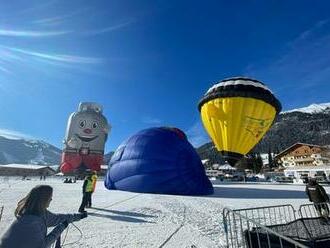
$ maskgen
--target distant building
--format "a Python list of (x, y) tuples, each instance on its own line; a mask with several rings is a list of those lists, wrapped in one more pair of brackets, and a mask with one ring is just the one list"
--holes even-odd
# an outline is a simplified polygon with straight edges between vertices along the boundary
[[(269, 154), (267, 153), (264, 153), (260, 154), (260, 156), (262, 160), (263, 166), (266, 167), (270, 167), (269, 162)], [(273, 153), (271, 153), (271, 158), (272, 160), (275, 156), (275, 154)]]
[(325, 180), (329, 178), (330, 174), (330, 166), (328, 165), (324, 165), (326, 166), (298, 166), (290, 168), (285, 169), (284, 171), (284, 175), (287, 177), (294, 177), (297, 179), (301, 179), (310, 177), (319, 178)]
[(315, 166), (328, 165), (330, 161), (329, 152), (328, 148), (326, 147), (316, 145), (300, 143), (296, 143), (278, 154), (274, 157), (280, 165), (285, 168), (289, 168), (299, 166)]
[(49, 166), (36, 165), (22, 164), (8, 164), (6, 165), (0, 165), (0, 175), (3, 176), (48, 176), (56, 174), (55, 169), (54, 169)]
[[(271, 167), (275, 165), (271, 164), (270, 166), (269, 162), (270, 160), (269, 158), (269, 154), (267, 153), (263, 153), (261, 154), (260, 155), (260, 156), (262, 160), (263, 167), (262, 168), (262, 172), (264, 173), (271, 172), (275, 170), (277, 169), (275, 168)], [(274, 153), (271, 153), (271, 160), (272, 162), (275, 155)]]
[(108, 165), (101, 165), (101, 170), (96, 174), (99, 176), (105, 176), (107, 172), (108, 168)]
[(231, 173), (237, 170), (237, 169), (228, 164), (225, 164), (218, 167), (218, 169), (219, 171), (225, 174), (230, 173)]
[(220, 172), (221, 171), (208, 169), (206, 171), (206, 175), (209, 177), (217, 177), (223, 174)]
[(327, 178), (330, 174), (330, 163), (329, 148), (323, 146), (301, 143), (296, 143), (278, 154), (274, 157), (280, 165), (284, 168), (284, 172), (285, 176), (290, 176), (295, 177), (299, 179), (303, 177), (315, 177), (321, 175)]

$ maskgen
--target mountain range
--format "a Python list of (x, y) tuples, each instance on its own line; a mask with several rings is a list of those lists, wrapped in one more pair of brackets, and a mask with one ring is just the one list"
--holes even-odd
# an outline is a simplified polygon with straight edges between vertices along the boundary
[[(307, 107), (281, 112), (277, 117), (273, 125), (263, 138), (251, 152), (266, 153), (270, 152), (277, 153), (283, 150), (297, 142), (319, 145), (330, 145), (330, 103), (323, 103), (321, 104), (313, 104)], [(10, 163), (27, 164), (58, 165), (60, 162), (62, 150), (41, 140), (35, 140), (24, 138), (11, 138), (0, 134), (0, 164), (12, 164)], [(214, 163), (224, 163), (224, 161), (214, 146), (212, 142), (209, 142), (196, 149), (202, 159), (209, 159)], [(113, 152), (105, 153), (104, 164), (108, 164)]]
[(4, 136), (0, 136), (0, 164), (9, 164), (13, 163), (22, 164), (28, 164), (51, 165), (58, 165), (60, 161), (62, 151), (58, 148), (52, 145), (40, 140), (18, 139), (12, 139)]

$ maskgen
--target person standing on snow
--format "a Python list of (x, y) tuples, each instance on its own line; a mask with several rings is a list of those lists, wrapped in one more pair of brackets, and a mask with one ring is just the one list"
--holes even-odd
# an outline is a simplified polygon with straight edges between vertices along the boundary
[(92, 187), (93, 185), (92, 191), (88, 199), (87, 205), (86, 206), (87, 208), (91, 208), (92, 206), (92, 194), (94, 193), (96, 185), (97, 180), (98, 176), (97, 178), (97, 172), (95, 171), (94, 170), (92, 176), (91, 174), (92, 183)]
[[(314, 206), (319, 215), (319, 216), (323, 216), (327, 219), (329, 218), (329, 209), (327, 205), (327, 202), (329, 202), (329, 197), (326, 192), (324, 188), (320, 185), (317, 182), (315, 178), (310, 178), (307, 185), (306, 186), (306, 192), (310, 201), (314, 203)], [(322, 214), (322, 210), (326, 213), (323, 215)]]
[[(22, 199), (18, 203), (15, 212), (16, 219), (3, 236), (0, 241), (0, 248), (48, 248), (58, 239), (63, 231), (68, 225), (69, 223), (80, 220), (87, 217), (87, 213), (81, 214), (55, 214), (47, 210), (52, 199), (53, 191), (52, 187), (48, 185), (40, 185), (35, 187)], [(52, 227), (56, 227), (47, 235), (47, 227)]]
[(91, 200), (91, 195), (93, 191), (93, 182), (92, 177), (91, 175), (87, 175), (85, 178), (82, 189), (83, 196), (81, 204), (78, 211), (81, 213), (86, 213), (85, 208)]

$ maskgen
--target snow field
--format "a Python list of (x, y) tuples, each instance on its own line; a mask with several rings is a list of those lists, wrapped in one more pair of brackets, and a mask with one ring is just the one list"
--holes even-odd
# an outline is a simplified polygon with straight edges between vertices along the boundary
[[(222, 212), (226, 206), (233, 209), (275, 205), (292, 204), (296, 210), (302, 204), (309, 203), (304, 191), (305, 185), (267, 184), (249, 184), (233, 183), (221, 184), (217, 181), (213, 182), (215, 189), (214, 195), (200, 197), (152, 194), (145, 194), (104, 189), (103, 181), (98, 181), (96, 191), (93, 195), (93, 208), (87, 210), (89, 214), (88, 218), (74, 223), (79, 229), (78, 231), (73, 225), (69, 225), (68, 231), (63, 231), (62, 240), (66, 247), (86, 247), (90, 248), (123, 247), (225, 247), (225, 237)], [(53, 200), (50, 205), (49, 210), (56, 213), (72, 213), (77, 212), (82, 199), (82, 180), (72, 184), (64, 184), (60, 178), (50, 178), (45, 181), (41, 181), (37, 178), (29, 181), (23, 181), (18, 178), (0, 178), (0, 206), (4, 205), (4, 212), (0, 224), (0, 237), (14, 219), (13, 213), (17, 203), (34, 186), (40, 184), (50, 184), (54, 189)], [(329, 193), (330, 187), (325, 187)]]

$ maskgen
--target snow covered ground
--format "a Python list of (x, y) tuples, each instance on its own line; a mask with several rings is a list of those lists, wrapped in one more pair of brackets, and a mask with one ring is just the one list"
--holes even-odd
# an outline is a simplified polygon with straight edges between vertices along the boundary
[[(63, 232), (62, 239), (66, 247), (87, 247), (91, 248), (122, 247), (223, 247), (225, 243), (225, 237), (222, 222), (222, 213), (224, 206), (234, 209), (241, 208), (287, 204), (292, 204), (297, 210), (299, 205), (309, 203), (305, 194), (305, 185), (242, 183), (221, 183), (214, 180), (215, 195), (200, 197), (146, 194), (118, 191), (110, 191), (104, 188), (103, 181), (98, 181), (96, 191), (93, 196), (93, 208), (87, 209), (90, 217), (75, 223), (79, 230), (70, 224), (67, 234)], [(82, 180), (72, 184), (64, 184), (60, 178), (50, 178), (45, 181), (34, 179), (25, 182), (18, 178), (0, 178), (0, 207), (4, 205), (4, 210), (0, 225), (0, 237), (14, 219), (13, 213), (17, 203), (33, 186), (40, 184), (50, 184), (54, 189), (54, 195), (49, 210), (58, 213), (71, 213), (76, 212), (80, 204), (82, 196), (81, 190), (82, 186)], [(330, 193), (330, 187), (325, 187), (328, 193)]]

